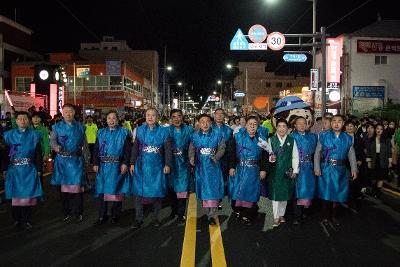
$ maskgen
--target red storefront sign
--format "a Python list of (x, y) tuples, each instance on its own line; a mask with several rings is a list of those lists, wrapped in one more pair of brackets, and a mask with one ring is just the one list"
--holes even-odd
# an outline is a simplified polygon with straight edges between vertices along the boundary
[(357, 52), (360, 53), (393, 53), (400, 54), (400, 40), (357, 40)]

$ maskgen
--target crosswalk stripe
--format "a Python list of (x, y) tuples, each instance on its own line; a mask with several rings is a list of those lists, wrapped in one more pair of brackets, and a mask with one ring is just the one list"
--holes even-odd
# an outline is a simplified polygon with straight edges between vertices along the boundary
[(195, 262), (196, 240), (196, 235), (197, 213), (197, 202), (195, 193), (191, 193), (189, 197), (189, 201), (187, 211), (187, 215), (183, 245), (180, 266), (183, 267), (190, 267), (195, 266)]
[(227, 266), (225, 256), (220, 226), (219, 220), (217, 217), (216, 221), (216, 225), (212, 226), (212, 225), (209, 226), (210, 240), (211, 250), (212, 266), (217, 267), (223, 267)]

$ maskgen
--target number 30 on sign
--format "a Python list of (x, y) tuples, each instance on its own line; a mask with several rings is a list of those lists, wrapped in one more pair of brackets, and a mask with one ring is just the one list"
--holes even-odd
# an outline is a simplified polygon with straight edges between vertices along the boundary
[(279, 32), (273, 32), (268, 35), (267, 42), (268, 47), (272, 50), (278, 50), (282, 49), (285, 45), (285, 38), (283, 34)]

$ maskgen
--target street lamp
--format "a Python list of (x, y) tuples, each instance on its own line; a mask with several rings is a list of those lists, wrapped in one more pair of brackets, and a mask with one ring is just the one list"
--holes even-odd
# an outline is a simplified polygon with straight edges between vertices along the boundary
[[(170, 95), (169, 86), (168, 89), (168, 94), (166, 91), (166, 73), (167, 71), (170, 72), (174, 69), (173, 68), (171, 65), (166, 66), (165, 61), (164, 63), (165, 68), (161, 68), (163, 71), (163, 97), (162, 99), (163, 109), (165, 109), (165, 106), (167, 103), (170, 104)], [(168, 96), (168, 98), (166, 98), (166, 97), (166, 92)]]
[[(246, 105), (248, 105), (248, 70), (246, 66), (245, 69), (245, 84), (246, 100)], [(226, 68), (228, 69), (237, 68), (239, 70), (240, 70), (239, 66), (235, 66), (231, 64), (227, 63), (229, 64), (226, 64)]]

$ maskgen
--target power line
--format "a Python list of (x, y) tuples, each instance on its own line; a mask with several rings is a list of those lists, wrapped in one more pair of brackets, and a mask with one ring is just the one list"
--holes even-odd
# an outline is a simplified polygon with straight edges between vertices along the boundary
[(370, 2), (374, 0), (367, 0), (367, 1), (357, 7), (348, 13), (346, 14), (335, 22), (330, 25), (327, 27), (325, 28), (328, 29), (343, 20), (350, 15), (365, 5)]
[(60, 0), (57, 0), (57, 1), (71, 16), (89, 33), (98, 41), (101, 41), (101, 38), (100, 38), (84, 24), (78, 17), (73, 14), (71, 10), (66, 7)]

